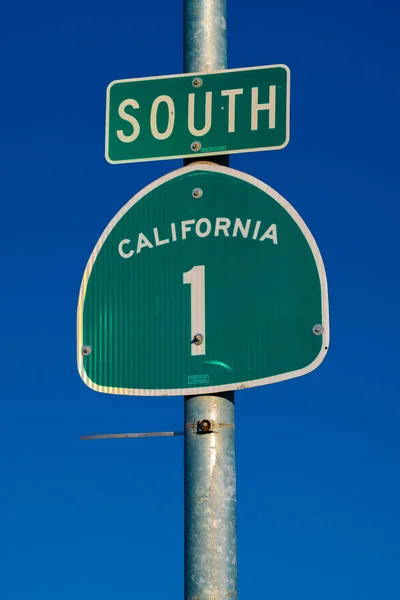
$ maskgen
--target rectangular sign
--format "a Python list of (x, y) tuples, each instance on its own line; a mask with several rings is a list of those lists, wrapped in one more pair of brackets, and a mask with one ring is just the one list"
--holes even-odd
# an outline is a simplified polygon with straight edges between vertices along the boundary
[(289, 114), (290, 70), (284, 65), (275, 65), (206, 73), (185, 74), (113, 81), (107, 88), (106, 121), (106, 141), (105, 154), (107, 161), (113, 164), (177, 158), (200, 157), (233, 153), (280, 149), (286, 146), (289, 140)]

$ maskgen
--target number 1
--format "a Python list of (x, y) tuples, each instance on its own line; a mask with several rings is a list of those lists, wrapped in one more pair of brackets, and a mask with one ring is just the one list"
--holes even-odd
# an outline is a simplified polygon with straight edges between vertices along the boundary
[(191, 340), (193, 341), (196, 335), (201, 334), (203, 337), (203, 342), (200, 344), (191, 343), (191, 355), (205, 355), (206, 351), (205, 344), (205, 340), (206, 336), (205, 331), (205, 266), (194, 266), (191, 270), (183, 274), (183, 284), (191, 284)]

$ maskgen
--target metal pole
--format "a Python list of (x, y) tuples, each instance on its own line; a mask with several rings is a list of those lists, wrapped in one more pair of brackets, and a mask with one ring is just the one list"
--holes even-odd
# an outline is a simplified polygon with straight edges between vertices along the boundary
[[(236, 490), (234, 407), (234, 392), (227, 392), (216, 395), (186, 396), (184, 400), (185, 492), (185, 600), (237, 600)], [(226, 16), (226, 0), (184, 0), (184, 72), (207, 72), (227, 69)], [(229, 157), (211, 157), (214, 162), (225, 165), (229, 163)]]
[(227, 69), (226, 9), (226, 0), (184, 0), (184, 69), (187, 73), (203, 71), (208, 72)]
[[(185, 397), (185, 595), (185, 600), (237, 600), (236, 506), (236, 486), (234, 416), (234, 404), (233, 391), (216, 396), (210, 395)], [(211, 421), (211, 432), (202, 432), (198, 423), (204, 420)], [(213, 420), (217, 424), (213, 428)]]

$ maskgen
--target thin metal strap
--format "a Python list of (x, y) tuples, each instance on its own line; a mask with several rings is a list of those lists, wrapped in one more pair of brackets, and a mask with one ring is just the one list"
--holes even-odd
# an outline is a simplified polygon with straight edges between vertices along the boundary
[[(222, 429), (224, 428), (235, 429), (235, 425), (233, 424), (220, 423), (212, 422), (212, 425), (216, 428)], [(188, 429), (193, 428), (197, 429), (197, 422), (191, 422), (193, 423), (189, 423), (185, 424), (185, 429)]]
[(106, 434), (98, 434), (85, 436), (81, 436), (80, 439), (83, 440), (109, 439), (139, 438), (154, 437), (160, 437), (183, 436), (185, 432), (176, 431), (174, 432), (156, 432), (134, 433)]

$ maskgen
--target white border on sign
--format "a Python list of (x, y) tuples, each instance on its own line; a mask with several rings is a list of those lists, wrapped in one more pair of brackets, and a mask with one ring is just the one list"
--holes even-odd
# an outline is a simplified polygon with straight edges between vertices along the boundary
[[(243, 389), (274, 383), (305, 375), (319, 366), (325, 357), (329, 344), (329, 319), (328, 294), (326, 274), (322, 258), (315, 240), (307, 226), (294, 207), (277, 192), (256, 178), (231, 168), (225, 167), (212, 163), (199, 161), (174, 171), (158, 179), (147, 186), (129, 200), (109, 223), (99, 239), (87, 263), (80, 288), (77, 316), (77, 360), (79, 374), (86, 385), (95, 391), (112, 394), (144, 396), (167, 396), (188, 395), (219, 392)], [(312, 363), (302, 369), (274, 376), (242, 382), (215, 386), (207, 386), (171, 389), (130, 389), (117, 387), (101, 386), (93, 382), (86, 373), (84, 367), (84, 358), (81, 351), (84, 344), (83, 335), (83, 309), (87, 286), (93, 266), (100, 251), (108, 236), (116, 225), (129, 209), (157, 187), (186, 173), (197, 170), (221, 173), (244, 181), (258, 188), (266, 193), (282, 206), (298, 225), (307, 241), (314, 257), (317, 266), (321, 287), (322, 321), (323, 329), (321, 351)]]
[[(290, 137), (290, 69), (286, 65), (280, 64), (275, 65), (251, 67), (207, 72), (198, 72), (187, 74), (179, 74), (129, 79), (114, 80), (107, 86), (106, 97), (106, 121), (105, 144), (105, 159), (111, 164), (124, 164), (136, 162), (143, 162), (163, 160), (168, 160), (184, 158), (192, 158), (202, 160), (201, 156), (206, 157), (216, 155), (222, 155), (274, 150), (279, 150), (284, 148), (288, 145)], [(260, 148), (241, 149), (235, 150), (198, 153), (180, 154), (176, 155), (123, 160), (113, 160), (108, 156), (109, 142), (109, 124), (110, 102), (110, 92), (111, 88), (114, 84), (153, 80), (202, 76), (213, 74), (237, 72), (243, 71), (272, 69), (273, 68), (282, 68), (286, 70), (287, 74), (286, 108), (286, 138), (284, 143), (278, 146), (272, 146)]]

